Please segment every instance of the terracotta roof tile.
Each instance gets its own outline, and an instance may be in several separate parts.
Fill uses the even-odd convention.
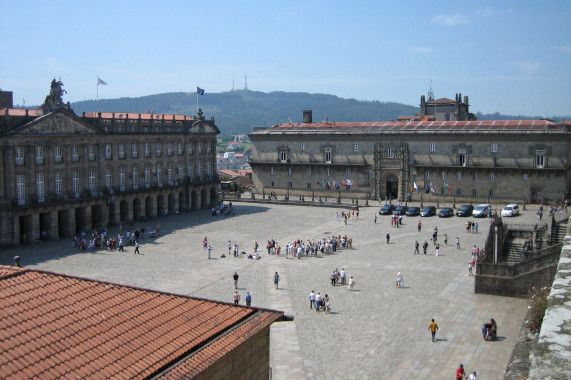
[[[265,313],[272,317],[265,322],[258,322],[253,330],[258,331],[283,315],[279,312],[240,307],[229,304],[123,286],[39,271],[0,266],[0,285],[4,291],[0,295],[0,343],[3,349],[0,353],[0,377],[5,379],[27,377],[81,377],[104,378],[112,377],[139,378],[150,375],[174,361],[188,360],[189,352],[200,351],[203,344],[214,346],[214,342],[227,336],[251,316]],[[222,355],[227,352],[226,344],[221,344]]]
[[[101,112],[101,117],[105,119],[112,119],[114,114],[116,119],[121,119],[138,120],[139,118],[142,120],[151,120],[160,121],[164,119],[166,121],[172,121],[174,116],[174,119],[178,121],[185,120],[194,120],[194,118],[185,115],[175,114],[157,114],[143,113],[109,112]],[[89,112],[91,113],[86,113],[86,117],[90,118],[94,118],[98,117],[97,112]]]

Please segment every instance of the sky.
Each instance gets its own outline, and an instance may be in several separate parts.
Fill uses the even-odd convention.
[[[0,89],[14,92],[14,104],[40,105],[49,91],[51,79],[61,79],[65,90],[64,101],[134,97],[170,92],[195,92],[197,85],[206,90],[205,95],[231,90],[244,88],[246,75],[248,89],[263,92],[281,91],[331,94],[361,100],[391,101],[418,106],[421,95],[427,94],[431,84],[436,98],[454,98],[456,93],[469,96],[472,112],[536,116],[571,115],[571,1],[345,1],[225,1],[144,1],[0,0]],[[97,87],[97,76],[108,83]]]

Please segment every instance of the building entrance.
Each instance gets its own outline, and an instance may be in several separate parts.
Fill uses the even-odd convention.
[[[390,199],[397,199],[398,197],[398,178],[395,176],[388,176],[386,180],[386,197]]]

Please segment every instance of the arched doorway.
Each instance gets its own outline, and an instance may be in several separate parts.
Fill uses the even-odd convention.
[[[186,211],[186,203],[187,205],[186,198],[186,194],[182,192],[179,192],[178,196],[179,204],[179,211]]]
[[[210,191],[210,205],[211,207],[215,207],[217,203],[217,192],[215,188],[211,188]]]
[[[161,194],[160,193],[157,197],[157,215],[164,216],[168,210],[165,206],[165,200],[163,195]]]
[[[120,206],[120,221],[127,222],[129,222],[129,204],[126,200],[122,200],[120,203],[119,208]]]
[[[198,195],[196,191],[192,191],[191,196],[191,200],[190,209],[192,210],[196,210],[198,207]]]
[[[168,211],[170,214],[174,214],[176,212],[175,205],[176,205],[175,196],[173,193],[169,193],[168,196]]]
[[[135,198],[133,201],[133,218],[136,222],[137,221],[141,220],[142,216],[142,210],[141,201],[139,198]]]
[[[153,213],[153,200],[151,196],[147,196],[145,200],[145,216],[148,218],[155,216]]]
[[[202,189],[200,193],[201,201],[200,209],[201,208],[208,208],[209,203],[207,197],[207,191],[204,189]]]
[[[386,182],[386,197],[389,199],[397,199],[398,197],[398,178],[395,176],[391,175],[387,177]]]

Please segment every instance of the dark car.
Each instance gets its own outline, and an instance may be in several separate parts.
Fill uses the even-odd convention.
[[[425,217],[432,216],[436,214],[436,208],[433,206],[426,206],[428,207],[424,207],[420,212],[420,216]]]
[[[382,215],[391,215],[395,209],[395,206],[391,204],[383,206],[379,211],[379,214]]]
[[[394,211],[394,215],[404,215],[408,209],[408,207],[406,206],[398,206]]]
[[[410,207],[406,212],[406,216],[416,216],[420,215],[420,208],[418,207]]]
[[[438,216],[441,217],[452,217],[454,214],[454,210],[451,208],[442,208],[439,213]]]
[[[461,217],[466,217],[471,216],[473,211],[474,207],[470,205],[462,205],[456,212],[456,216]]]

